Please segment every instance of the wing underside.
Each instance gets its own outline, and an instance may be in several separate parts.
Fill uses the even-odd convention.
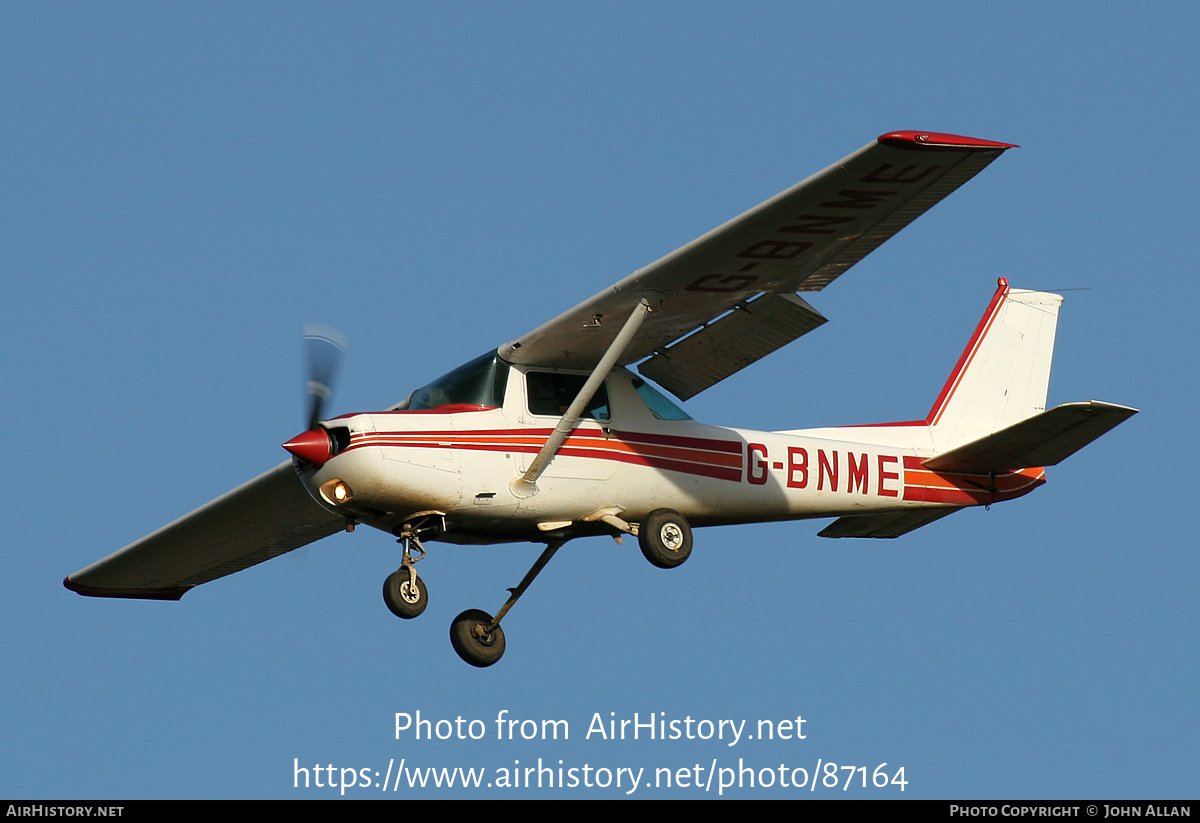
[[[683,400],[687,399],[825,323],[827,319],[796,294],[788,293],[764,294],[726,314],[640,364],[638,370]]]
[[[87,596],[177,600],[192,587],[250,567],[341,530],[345,520],[329,513],[316,504],[302,486],[289,460],[170,524],[63,580],[65,587]]]
[[[649,301],[652,310],[617,365],[624,365],[651,358],[638,369],[684,400],[825,322],[821,315],[795,296],[796,292],[820,290],[863,257],[985,167],[1011,145],[947,135],[898,131],[884,136],[842,160],[644,268],[499,350],[509,362],[557,368],[590,369],[596,364],[641,299]]]

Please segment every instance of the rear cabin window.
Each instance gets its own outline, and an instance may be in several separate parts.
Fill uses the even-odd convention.
[[[544,372],[531,372],[526,375],[528,399],[528,407],[531,414],[560,417],[565,413],[587,380],[587,376]],[[599,421],[606,421],[610,420],[609,403],[605,384],[602,383],[581,416]]]
[[[652,414],[658,419],[671,421],[678,420],[693,420],[690,416],[682,409],[640,377],[634,377],[631,382],[634,388]]]

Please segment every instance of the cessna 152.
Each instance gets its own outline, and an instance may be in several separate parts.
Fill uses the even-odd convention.
[[[1054,465],[1135,413],[1136,409],[1094,401],[1045,408],[1060,295],[1012,289],[1002,280],[948,381],[925,419],[898,423],[764,433],[696,423],[645,378],[685,400],[827,321],[796,292],[818,291],[1013,145],[951,135],[905,131],[886,134],[846,158],[615,284],[560,316],[434,381],[386,411],[322,418],[332,361],[315,360],[309,429],[283,444],[292,458],[227,494],[65,579],[66,588],[88,596],[177,599],[192,588],[363,523],[395,535],[402,546],[400,566],[384,583],[384,601],[399,618],[414,618],[426,608],[428,591],[415,570],[429,540],[476,544],[522,541],[545,543],[547,547],[496,615],[468,609],[451,622],[451,643],[465,661],[480,668],[497,662],[506,647],[500,621],[560,546],[579,536],[632,534],[651,564],[670,569],[689,558],[693,526],[836,517],[820,536],[894,538],[962,509],[1020,497],[1045,482],[1044,466]],[[334,341],[314,334],[317,351],[336,352]]]

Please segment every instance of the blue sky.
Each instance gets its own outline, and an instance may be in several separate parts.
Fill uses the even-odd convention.
[[[407,767],[554,768],[730,768],[905,767],[906,789],[850,788],[851,797],[1127,798],[1196,796],[1197,571],[1190,487],[1196,443],[1195,216],[1199,12],[1191,4],[717,3],[7,4],[0,8],[0,255],[5,271],[0,323],[9,393],[4,508],[9,589],[1,604],[0,795],[50,798],[339,797],[338,789],[294,789],[295,763],[381,771],[404,758]],[[303,428],[301,326],[330,322],[351,339],[333,410],[372,410],[524,331],[884,133],[900,129],[943,131],[1021,144],[812,300],[828,325],[685,404],[702,421],[764,430],[909,419],[925,414],[1002,275],[1017,287],[1064,291],[1050,402],[1105,399],[1143,412],[1053,471],[1046,486],[1023,500],[954,516],[893,542],[819,540],[822,521],[699,530],[691,561],[668,574],[605,538],[574,542],[561,551],[506,621],[508,653],[486,672],[464,666],[446,642],[449,619],[469,606],[495,610],[537,556],[537,546],[434,547],[422,568],[432,599],[421,619],[402,625],[384,608],[378,589],[397,561],[393,540],[370,529],[335,537],[164,604],[86,599],[62,589],[62,578],[280,461],[280,444]],[[593,717],[629,719],[804,720],[805,740],[603,740],[585,735]],[[609,788],[347,791],[352,797],[620,797],[625,789]],[[419,711],[424,719],[483,720],[483,740],[396,740],[394,715]],[[496,740],[499,712],[511,718],[567,721],[570,740]],[[726,796],[832,796],[776,786],[726,790]],[[636,797],[715,796],[713,788],[639,788]]]

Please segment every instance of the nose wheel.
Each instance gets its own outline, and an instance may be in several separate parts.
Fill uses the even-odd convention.
[[[395,533],[399,542],[403,545],[403,554],[400,568],[385,579],[382,592],[385,603],[390,611],[396,616],[403,619],[412,619],[423,613],[428,605],[428,595],[426,585],[416,574],[415,563],[425,557],[426,552],[418,536],[420,530],[433,531],[441,524],[441,513],[426,512],[412,518],[413,522],[407,522]]]
[[[403,619],[412,619],[422,614],[428,604],[428,595],[426,585],[416,574],[415,569],[411,566],[404,566],[387,577],[383,585],[383,598],[390,611],[396,616]]]

